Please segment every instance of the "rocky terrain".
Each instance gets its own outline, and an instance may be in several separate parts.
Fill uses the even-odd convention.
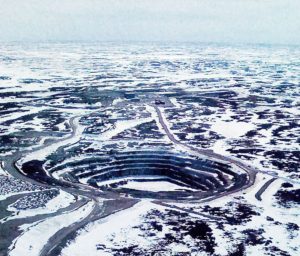
[[[300,153],[300,100],[300,65],[299,61],[300,49],[296,47],[243,46],[203,44],[90,44],[69,43],[15,44],[0,45],[0,255],[120,255],[299,255],[300,187],[299,173]]]

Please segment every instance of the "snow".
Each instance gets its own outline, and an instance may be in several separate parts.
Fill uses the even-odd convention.
[[[7,176],[12,176],[4,170],[2,166],[2,162],[0,162],[0,175]]]
[[[288,251],[292,248],[299,248],[299,243],[297,243],[297,239],[290,239],[287,231],[285,225],[292,222],[297,223],[299,212],[297,207],[288,208],[281,208],[277,203],[274,195],[280,187],[283,181],[278,179],[271,183],[262,195],[262,201],[258,201],[255,197],[256,193],[271,177],[258,172],[256,180],[254,185],[247,189],[234,194],[235,197],[243,197],[243,200],[236,200],[237,203],[245,202],[251,205],[253,208],[261,214],[257,216],[253,216],[250,222],[235,227],[235,231],[231,229],[233,227],[225,224],[225,229],[230,232],[234,231],[237,237],[241,238],[241,231],[248,229],[253,229],[257,230],[261,228],[266,232],[262,235],[268,239],[273,240],[273,244],[276,244],[280,249]],[[222,236],[222,232],[216,228],[214,228],[214,233],[216,236],[216,241],[222,241],[215,250],[221,255],[228,255],[222,248],[224,245],[222,238],[225,242],[227,238]],[[222,207],[226,204],[235,200],[231,195],[220,198],[209,203],[210,207]],[[263,252],[262,246],[258,245],[256,246],[246,246],[247,255],[257,255],[258,251]],[[271,217],[280,224],[276,224],[267,220],[267,216]]]
[[[226,156],[228,156],[231,154],[226,150],[230,148],[228,147],[227,143],[223,140],[219,140],[215,142],[212,148],[213,151],[218,154]]]
[[[100,135],[100,138],[104,140],[110,139],[113,137],[126,130],[129,129],[133,128],[141,124],[149,122],[153,120],[152,118],[140,118],[142,119],[132,120],[127,120],[117,121],[115,125],[115,128],[111,130],[109,130],[105,132]]]
[[[65,124],[67,122],[62,122],[57,125],[55,126],[57,127],[59,131],[64,131],[66,129]]]
[[[214,224],[212,228],[213,234],[215,238],[215,241],[217,245],[214,249],[215,249],[215,255],[228,255],[228,252],[232,251],[232,242],[230,238],[225,236],[223,236],[224,232],[218,228],[217,224]]]
[[[217,243],[216,254],[227,255],[231,246],[243,239],[242,230],[263,228],[267,239],[272,239],[275,245],[293,255],[293,247],[299,251],[299,234],[295,239],[289,238],[286,223],[299,223],[299,207],[285,208],[279,205],[274,195],[288,176],[296,179],[297,173],[276,166],[266,152],[282,150],[294,153],[299,149],[297,126],[291,129],[281,129],[288,124],[296,121],[299,115],[298,78],[298,49],[290,50],[265,47],[261,48],[241,48],[189,46],[185,48],[149,46],[150,48],[120,46],[108,47],[88,45],[83,47],[72,44],[63,46],[51,45],[18,45],[1,45],[2,58],[0,65],[1,75],[8,76],[12,80],[1,80],[0,88],[3,95],[0,99],[0,104],[16,102],[21,107],[6,109],[15,112],[7,115],[5,107],[0,122],[11,121],[29,114],[36,114],[42,110],[52,108],[65,117],[90,113],[89,106],[81,100],[67,103],[65,98],[75,99],[81,90],[94,86],[99,90],[108,90],[119,93],[112,97],[113,101],[111,106],[102,105],[101,112],[107,111],[110,120],[128,119],[116,122],[116,126],[106,133],[100,134],[82,134],[80,126],[73,139],[68,136],[59,143],[28,155],[26,161],[36,159],[43,160],[60,146],[71,145],[90,136],[91,148],[95,146],[100,150],[115,143],[117,150],[123,148],[139,149],[145,144],[155,143],[162,149],[193,153],[183,146],[172,145],[166,135],[160,140],[140,140],[133,143],[129,140],[109,140],[116,135],[141,123],[155,120],[161,133],[166,134],[159,124],[156,111],[152,106],[146,106],[146,111],[139,106],[146,104],[140,94],[135,94],[139,101],[124,99],[123,92],[140,90],[144,88],[155,89],[153,93],[162,97],[167,96],[174,106],[166,105],[160,108],[169,130],[175,133],[183,132],[189,125],[204,132],[188,132],[186,137],[192,145],[198,143],[223,155],[251,157],[244,162],[258,167],[260,171],[276,171],[281,178],[273,182],[262,195],[262,202],[256,199],[255,194],[272,176],[258,172],[255,184],[250,188],[208,203],[211,206],[224,206],[227,202],[247,203],[262,215],[253,217],[250,222],[235,226],[225,225],[224,230],[236,234],[232,240],[228,239],[216,223],[212,224]],[[100,243],[113,247],[112,236],[116,237],[114,243],[119,242],[121,248],[126,242],[139,243],[146,247],[149,239],[132,227],[143,222],[142,215],[149,209],[158,207],[146,200],[132,208],[90,224],[87,231],[81,230],[78,238],[79,244],[71,243],[66,255],[97,255],[103,254],[96,251],[95,244]],[[14,255],[37,255],[39,247],[45,244],[49,236],[62,225],[76,221],[76,216],[71,216],[71,211],[56,219],[51,217],[44,222],[21,226],[24,230],[28,228],[29,235],[23,234],[16,242],[17,246]],[[48,203],[46,207],[33,210],[13,211],[12,219],[52,212],[73,202],[73,197],[63,193]],[[18,121],[6,126],[1,125],[1,134],[11,135],[32,130],[45,132],[44,121],[48,121],[47,117],[42,116],[31,121]],[[176,185],[162,181],[137,182],[130,181],[122,187],[149,191],[176,190]],[[201,102],[207,92],[231,92],[234,96],[227,99],[212,96],[219,104],[205,107]],[[35,188],[22,184],[18,179],[0,199],[14,194],[29,193]],[[262,246],[249,246],[247,248],[247,255],[256,255],[265,254]],[[187,245],[171,244],[174,254],[187,250],[190,240],[182,240]],[[276,159],[283,165],[290,161],[297,164],[296,154]],[[113,77],[98,81],[92,80],[98,72],[102,74],[110,73]],[[33,146],[31,145],[24,150],[38,149],[44,143],[46,136]],[[21,79],[40,79],[44,83],[23,83]],[[168,107],[176,111],[179,117],[168,116]],[[132,120],[138,116],[149,116],[151,112],[151,119]],[[197,205],[184,202],[181,207],[197,207]],[[12,154],[18,146],[14,146],[9,153],[2,152],[1,156]],[[162,61],[158,66],[152,67],[150,61]],[[257,133],[248,137],[244,136],[250,129]],[[282,82],[289,82],[294,85],[279,87]],[[277,118],[276,112],[284,114],[287,118]],[[56,126],[61,131],[65,130],[62,122]],[[280,223],[265,220],[267,215]],[[202,115],[204,109],[210,110],[210,115]],[[72,170],[67,168],[57,173],[58,175]],[[52,87],[62,88],[54,92],[49,92]],[[0,166],[0,175],[9,175],[4,171]],[[206,81],[206,79],[225,79],[221,81]],[[132,108],[140,111],[131,116]],[[251,75],[244,71],[247,66],[251,71]],[[101,102],[97,102],[92,107],[101,106]],[[220,139],[211,130],[223,136]],[[191,103],[183,96],[191,97]],[[12,189],[23,187],[25,191]],[[132,81],[122,83],[123,79]],[[77,161],[71,158],[65,161]],[[169,98],[172,93],[177,96]],[[33,245],[32,252],[29,245]]]
[[[21,226],[22,230],[24,231],[20,236],[16,238],[12,244],[9,249],[9,256],[18,256],[23,255],[38,256],[44,245],[46,245],[49,238],[53,236],[56,232],[60,230],[64,227],[67,227],[74,223],[79,221],[85,218],[92,211],[94,204],[93,202],[89,202],[84,206],[74,211],[66,213],[38,222],[31,224],[25,224]]]
[[[114,98],[112,105],[114,106],[119,105],[117,104],[123,101],[121,98],[116,98],[115,100]]]
[[[234,121],[229,122],[218,120],[212,125],[211,130],[227,138],[237,138],[244,135],[249,131],[254,129],[255,127],[255,125],[251,123],[242,122],[238,122]]]
[[[170,98],[170,102],[177,108],[180,108],[181,106],[181,105],[176,98]]]
[[[139,230],[132,228],[144,222],[142,216],[155,207],[155,208],[164,209],[163,207],[155,205],[147,200],[145,200],[140,202],[128,209],[111,215],[103,219],[89,224],[83,229],[79,231],[75,241],[72,241],[68,246],[64,248],[61,255],[64,256],[82,256],[83,250],[88,256],[108,255],[112,255],[103,251],[97,251],[96,246],[98,244],[104,244],[107,248],[115,246],[115,244],[111,238],[118,241],[118,247],[122,248],[122,245],[130,243],[137,244],[142,247],[146,247],[151,243],[146,238],[142,236]],[[163,237],[165,233],[164,230],[156,235]]]
[[[180,186],[170,182],[164,181],[156,181],[152,182],[148,181],[144,181],[140,182],[136,181],[130,181],[126,184],[121,186],[124,188],[139,190],[149,191],[153,192],[166,191],[173,191],[187,189],[191,189],[188,187]]]
[[[6,221],[14,219],[16,219],[34,216],[41,214],[44,214],[53,213],[57,211],[62,208],[64,208],[68,206],[75,201],[75,197],[70,194],[62,190],[60,190],[60,194],[59,195],[48,202],[47,202],[45,206],[40,208],[34,209],[29,209],[20,211],[15,209],[15,208],[10,206],[9,205],[8,210],[13,212],[13,215],[7,218]]]
[[[20,192],[14,192],[8,193],[4,195],[0,195],[0,201],[3,200],[4,200],[10,197],[11,196],[22,194],[28,194],[29,191],[22,191]]]
[[[24,112],[13,113],[5,116],[1,116],[0,124],[1,123],[3,123],[7,121],[14,120],[16,119],[24,116],[27,115],[35,114],[43,110],[47,109],[47,107],[37,107],[39,108],[34,108],[26,109],[26,111]]]
[[[66,145],[71,144],[73,144],[79,141],[84,130],[84,127],[79,124],[79,118],[75,118],[77,119],[74,119],[74,125],[78,128],[76,128],[74,136],[71,137],[54,143],[46,147],[36,151],[34,151],[26,155],[19,163],[22,163],[27,162],[33,160],[45,160],[47,156],[51,155],[54,152],[59,148]]]

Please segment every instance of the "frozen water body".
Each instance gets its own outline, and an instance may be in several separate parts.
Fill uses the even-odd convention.
[[[255,125],[251,124],[252,123],[240,122],[233,122],[219,121],[219,120],[213,124],[211,128],[211,130],[227,138],[236,138],[244,135],[249,131],[255,128]]]

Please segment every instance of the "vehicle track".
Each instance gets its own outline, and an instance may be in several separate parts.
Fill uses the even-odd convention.
[[[156,111],[158,118],[159,123],[165,132],[167,136],[172,143],[181,147],[187,150],[200,157],[206,157],[211,159],[217,161],[225,162],[237,167],[237,168],[241,169],[247,173],[248,177],[247,182],[244,186],[237,189],[231,190],[229,192],[229,190],[209,198],[204,201],[210,201],[230,194],[235,193],[239,191],[247,188],[253,185],[255,181],[257,171],[256,169],[241,162],[237,160],[224,156],[214,153],[214,152],[202,149],[196,148],[181,142],[177,140],[170,130],[160,109],[155,105],[153,106]]]
[[[83,220],[74,223],[70,226],[61,229],[52,236],[44,246],[40,254],[44,256],[58,255],[68,242],[76,237],[77,231],[87,225],[87,224],[114,213],[131,207],[139,201],[138,199],[131,199],[120,197],[117,193],[111,192],[102,192],[92,187],[77,183],[76,184],[62,180],[58,180],[49,175],[51,182],[44,183],[26,176],[18,165],[18,162],[27,154],[31,154],[37,151],[45,149],[57,143],[61,143],[57,150],[67,146],[72,145],[67,143],[68,140],[73,138],[77,133],[77,124],[80,118],[78,115],[70,119],[70,126],[72,133],[67,137],[54,141],[48,141],[43,145],[30,150],[16,153],[12,156],[5,157],[3,163],[3,168],[13,176],[27,182],[47,188],[58,188],[77,197],[83,198],[87,202],[92,201],[94,205],[92,211]],[[202,201],[207,202],[239,191],[248,188],[254,184],[257,171],[256,169],[241,162],[235,159],[217,154],[211,151],[196,148],[181,142],[177,140],[170,130],[160,109],[154,105],[158,118],[159,122],[164,131],[171,142],[200,157],[206,157],[215,161],[219,161],[229,163],[237,168],[242,169],[248,175],[247,183],[241,187],[223,192],[218,194],[212,194],[212,196]],[[160,200],[155,202],[166,207],[174,208],[174,207]],[[188,213],[201,215],[203,217],[214,219],[210,216],[190,211]],[[58,211],[50,216],[59,216],[63,211]],[[99,202],[99,197],[110,200]],[[78,202],[75,202],[72,207],[78,207]],[[36,221],[33,218],[28,220]],[[179,206],[177,210],[182,210]],[[64,140],[66,144],[63,144]]]
[[[33,179],[25,175],[18,163],[25,156],[47,148],[59,143],[66,142],[77,134],[77,124],[80,117],[76,116],[70,119],[70,127],[72,131],[71,135],[58,140],[45,142],[45,144],[30,150],[15,153],[14,155],[5,157],[3,160],[3,168],[14,177],[33,184],[46,188],[57,188],[69,193],[78,198],[79,197],[84,199],[84,203],[80,203],[80,205],[78,200],[67,208],[72,209],[79,208],[85,205],[87,202],[92,201],[94,205],[92,210],[87,217],[78,222],[74,222],[71,226],[59,230],[54,236],[50,237],[47,244],[43,248],[40,255],[48,255],[46,256],[56,255],[62,248],[61,243],[66,244],[68,240],[72,238],[77,230],[83,227],[87,224],[100,218],[105,217],[117,211],[133,206],[138,200],[132,200],[121,198],[115,193],[107,192],[108,193],[103,193],[91,187],[80,184],[74,184],[70,182],[56,179],[50,176],[50,180],[46,183]],[[11,220],[9,224],[14,226],[16,230],[21,225],[25,223],[30,224],[47,217],[52,217],[60,215],[65,212],[58,210],[57,212],[50,215],[42,215],[38,217],[32,217],[25,220]],[[10,243],[6,242],[0,250],[4,252],[8,250],[7,246],[11,243],[15,236],[10,238]],[[98,201],[99,197],[112,199],[103,205]],[[63,147],[71,145],[67,143],[62,145],[55,150]],[[16,232],[15,235],[19,236]]]

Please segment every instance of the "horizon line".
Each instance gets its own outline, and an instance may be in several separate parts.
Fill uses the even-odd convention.
[[[1,40],[0,39],[0,43],[8,44],[11,43],[24,43],[37,44],[42,43],[40,44],[47,43],[102,43],[113,43],[126,44],[137,43],[170,44],[201,44],[205,45],[205,44],[228,45],[250,45],[271,46],[291,46],[295,47],[300,46],[300,43],[291,43],[257,42],[244,42],[212,41],[204,41],[192,40],[188,41],[170,40],[121,40],[117,39],[113,40],[82,40],[78,39],[68,40],[62,39],[64,40],[60,40],[55,40]]]

